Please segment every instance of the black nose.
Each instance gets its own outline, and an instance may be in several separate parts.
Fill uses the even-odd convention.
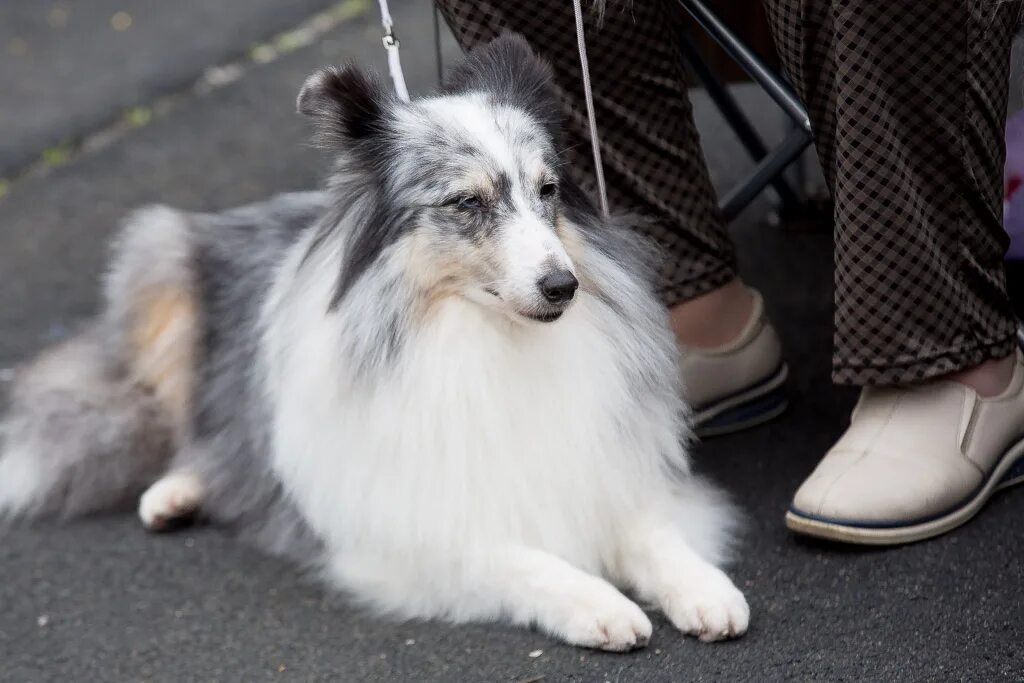
[[[579,283],[575,276],[569,270],[561,269],[546,274],[538,281],[538,285],[543,295],[550,303],[559,304],[570,301],[573,297]]]

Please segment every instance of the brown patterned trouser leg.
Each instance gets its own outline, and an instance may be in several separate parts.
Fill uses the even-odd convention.
[[[652,217],[655,221],[641,229],[663,246],[667,255],[660,273],[659,294],[668,306],[718,287],[735,277],[735,249],[721,222],[692,116],[682,59],[670,25],[677,17],[662,2],[636,1],[628,12],[609,7],[600,25],[588,11],[586,34],[597,120],[600,128],[603,161],[611,206]],[[466,49],[487,42],[505,30],[519,32],[553,65],[556,84],[566,117],[571,168],[581,186],[591,190],[595,187],[592,158],[578,57],[572,3],[567,0],[438,0],[439,6],[460,44]]]
[[[940,375],[1012,352],[1016,323],[1006,294],[1002,259],[1008,241],[1000,223],[1005,114],[1011,38],[1021,15],[1019,0],[765,0],[778,48],[787,72],[807,105],[814,128],[818,153],[835,201],[835,319],[833,379],[842,384],[901,384]]]
[[[1007,240],[1000,223],[1004,127],[1010,42],[1021,13],[1022,0],[765,0],[779,51],[787,71],[809,108],[818,151],[836,206],[836,288],[834,380],[850,384],[906,383],[943,374],[1012,352],[1015,323],[1005,289],[1002,259]],[[686,83],[670,30],[675,3],[655,0],[633,1],[628,7],[610,0],[603,24],[588,21],[587,38],[611,202],[618,208],[636,209],[658,219],[650,232],[672,256],[663,271],[662,296],[669,306],[715,287],[735,276],[734,249],[714,209],[714,198],[685,93]],[[461,45],[471,47],[507,29],[522,33],[552,64],[568,120],[574,167],[583,185],[594,187],[571,4],[544,0],[438,0]]]

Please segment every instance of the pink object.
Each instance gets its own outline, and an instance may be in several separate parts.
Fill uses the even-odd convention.
[[[1006,158],[1004,170],[1004,226],[1010,237],[1010,245],[1005,258],[1015,260],[1024,260],[1024,111],[1019,111],[1008,119],[1006,127]]]

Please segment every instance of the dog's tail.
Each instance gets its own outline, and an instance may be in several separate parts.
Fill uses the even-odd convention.
[[[69,517],[117,506],[158,475],[171,450],[171,427],[153,394],[132,381],[113,356],[101,324],[83,334],[46,352],[29,366],[20,371],[11,394],[11,408],[3,424],[0,447],[0,517]]]
[[[158,478],[186,434],[196,345],[197,313],[189,266],[187,221],[185,215],[160,207],[140,211],[129,221],[115,245],[106,290],[106,306],[103,314],[79,335],[47,351],[16,374],[10,397],[10,408],[0,428],[0,518],[71,517],[119,506]]]

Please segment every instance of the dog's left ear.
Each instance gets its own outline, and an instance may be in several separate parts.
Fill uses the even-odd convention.
[[[523,37],[514,33],[505,33],[489,43],[470,52],[464,62],[450,71],[442,87],[442,92],[450,94],[461,94],[471,92],[484,92],[490,94],[497,101],[524,109],[554,134],[561,128],[562,116],[554,86],[552,70],[548,63],[536,55]]]
[[[393,98],[377,78],[366,74],[353,65],[342,67],[329,67],[316,72],[304,82],[297,99],[298,112],[315,119],[319,139],[322,145],[329,147],[367,140],[382,132],[384,128],[386,111]]]

